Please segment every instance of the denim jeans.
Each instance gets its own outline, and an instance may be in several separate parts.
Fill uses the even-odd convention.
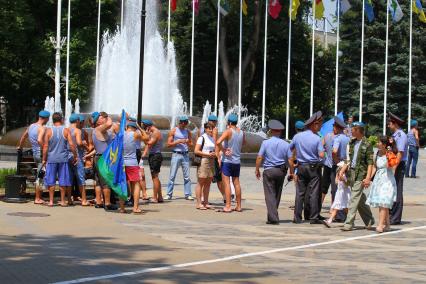
[[[170,176],[167,191],[167,195],[172,196],[173,194],[174,184],[176,176],[179,166],[182,166],[183,175],[184,179],[184,191],[185,197],[190,196],[192,195],[191,190],[190,170],[190,166],[189,155],[187,154],[183,154],[173,153],[171,161],[170,170]]]
[[[408,158],[406,172],[406,177],[409,177],[410,175],[410,165],[411,167],[411,177],[415,177],[416,175],[416,168],[418,160],[419,152],[418,148],[414,146],[409,146]]]

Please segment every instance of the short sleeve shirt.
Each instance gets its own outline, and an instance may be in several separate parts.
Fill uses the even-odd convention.
[[[338,152],[339,161],[342,161],[346,159],[347,155],[347,146],[350,140],[349,137],[343,134],[338,134],[335,138],[333,142],[333,150]]]
[[[401,152],[403,152],[401,161],[407,161],[408,155],[407,151],[408,147],[408,141],[407,136],[402,129],[397,129],[392,136],[396,143],[398,151]]]
[[[324,148],[320,137],[314,133],[310,130],[306,130],[295,135],[290,145],[290,150],[296,149],[296,157],[299,163],[319,163],[321,160],[319,156],[320,152],[324,152]]]
[[[355,168],[357,162],[358,156],[359,147],[360,147],[362,141],[361,140],[357,140],[355,143],[354,148],[354,153],[351,165],[352,168]]]
[[[289,146],[289,143],[277,137],[274,136],[262,142],[258,155],[264,158],[263,166],[265,170],[266,169],[287,164],[288,158],[292,156],[292,153]]]
[[[198,145],[202,145],[203,137],[204,139],[204,144],[203,149],[200,150],[204,153],[208,153],[216,151],[215,150],[215,143],[214,138],[210,136],[205,133],[206,134],[204,134],[198,138],[196,144]]]

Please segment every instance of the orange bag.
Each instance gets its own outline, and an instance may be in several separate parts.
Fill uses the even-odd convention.
[[[397,163],[398,163],[396,154],[391,151],[388,151],[386,155],[388,162],[388,167],[393,167],[397,165]]]

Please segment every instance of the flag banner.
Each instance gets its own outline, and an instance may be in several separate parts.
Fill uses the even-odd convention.
[[[195,14],[198,15],[199,11],[199,0],[193,0],[193,6]]]
[[[97,166],[99,173],[103,179],[113,191],[117,194],[119,198],[123,200],[127,200],[127,184],[124,165],[123,150],[123,140],[126,122],[126,114],[123,109],[122,113],[119,133],[115,137],[102,155],[97,162]]]
[[[324,15],[324,5],[322,0],[314,0],[315,10],[315,19],[323,19]]]
[[[229,4],[227,0],[221,0],[219,10],[220,8],[220,12],[223,16],[227,16],[229,12]]]
[[[242,3],[242,8],[241,6],[243,14],[246,16],[248,15],[248,7],[246,1],[247,0],[243,0]]]
[[[340,1],[340,15],[341,15],[345,14],[349,9],[350,11],[351,5],[348,0],[336,0],[336,16],[338,12],[338,4],[339,2],[337,1]]]
[[[414,13],[418,14],[420,22],[426,23],[426,17],[422,7],[421,0],[412,0],[412,8]]]
[[[397,0],[391,0],[389,3],[389,8],[388,6],[389,11],[391,14],[393,22],[398,22],[402,19],[403,15],[403,14],[402,10]]]
[[[299,6],[300,6],[300,1],[298,0],[292,0],[292,3],[290,11],[289,11],[291,19],[294,21],[296,19]]]
[[[369,22],[370,22],[374,21],[375,18],[373,5],[372,4],[372,0],[365,0],[364,4],[365,2],[364,8]]]
[[[268,11],[270,15],[273,19],[277,19],[278,18],[281,11],[282,7],[279,1],[280,0],[269,0],[269,4]]]
[[[176,10],[177,4],[177,0],[171,0],[171,10],[174,12]]]

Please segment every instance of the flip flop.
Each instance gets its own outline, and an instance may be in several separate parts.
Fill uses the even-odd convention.
[[[216,212],[223,213],[232,213],[232,210],[228,211],[223,209],[217,209]]]
[[[87,202],[85,203],[81,203],[81,206],[86,207],[88,207],[93,206],[89,203],[91,202]]]
[[[43,205],[47,202],[44,201],[38,202],[34,201],[34,204],[37,205]]]
[[[196,207],[197,210],[207,210],[207,208],[205,207]]]
[[[140,215],[146,212],[142,211],[144,210],[138,209],[141,211],[133,211],[132,209],[132,214],[135,215]]]
[[[62,205],[64,204],[57,204],[61,207],[69,207],[69,205],[68,204]]]
[[[148,199],[148,202],[151,198],[152,197],[148,197],[141,199],[147,201]]]
[[[233,211],[241,213],[243,210],[241,209],[238,210],[234,208],[231,210]]]

